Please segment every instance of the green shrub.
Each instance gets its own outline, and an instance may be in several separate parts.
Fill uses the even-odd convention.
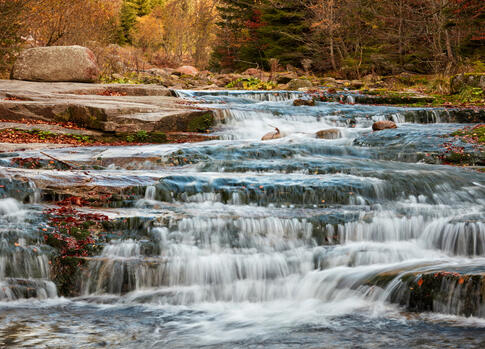
[[[273,90],[276,86],[277,85],[273,82],[264,82],[257,78],[252,77],[250,78],[240,78],[234,81],[233,81],[226,85],[226,88],[237,88],[245,90]]]

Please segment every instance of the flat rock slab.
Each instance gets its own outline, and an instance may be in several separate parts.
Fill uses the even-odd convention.
[[[179,99],[172,96],[171,90],[157,85],[129,85],[107,84],[60,83],[31,82],[8,80],[0,80],[0,119],[14,120],[41,120],[61,122],[71,122],[82,127],[100,131],[121,133],[142,131],[181,132],[197,132],[204,131],[211,126],[214,120],[211,111],[195,107],[189,104],[181,103]]]
[[[30,131],[36,130],[50,132],[58,134],[62,134],[66,135],[67,134],[83,135],[94,136],[101,136],[102,134],[101,132],[90,130],[86,130],[74,129],[63,127],[58,125],[42,124],[30,124],[10,122],[0,122],[0,130],[11,129]]]
[[[50,149],[56,149],[61,148],[72,147],[72,145],[66,144],[60,144],[38,143],[27,143],[29,144],[23,143],[0,143],[0,153],[4,153],[17,152],[37,150]]]
[[[7,93],[14,94],[22,94],[34,96],[36,95],[63,94],[90,95],[94,95],[108,91],[123,93],[134,96],[173,96],[172,91],[165,87],[157,85],[153,85],[113,84],[99,84],[85,83],[63,82],[35,82],[12,80],[0,80],[0,97],[6,97]]]

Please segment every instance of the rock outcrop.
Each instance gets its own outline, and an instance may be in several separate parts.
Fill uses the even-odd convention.
[[[69,83],[58,83],[32,82],[9,80],[0,80],[0,113],[2,119],[14,121],[25,120],[39,120],[59,122],[69,122],[81,127],[103,132],[114,133],[131,133],[140,131],[153,132],[204,132],[214,124],[214,118],[211,111],[188,104],[181,103],[179,99],[171,96],[172,92],[168,89],[155,85],[128,85],[116,84],[108,85]]]
[[[79,46],[54,46],[52,47],[41,47],[28,49],[22,52],[15,63],[12,73],[12,78],[18,80],[36,81],[45,82],[92,82],[96,81],[99,75],[99,69],[96,62],[96,58],[92,51],[87,48]]]

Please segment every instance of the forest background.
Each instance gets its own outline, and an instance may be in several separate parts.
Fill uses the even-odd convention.
[[[217,72],[234,72],[254,68],[269,70],[287,70],[298,69],[307,73],[326,75],[348,79],[358,79],[368,74],[387,75],[406,73],[448,75],[466,71],[485,72],[485,2],[481,0],[58,0],[0,0],[0,74],[4,77],[8,76],[13,61],[22,48],[35,46],[80,45],[89,47],[95,51],[105,72],[110,73],[117,68],[112,55],[122,56],[132,69],[142,69],[148,66],[159,67],[174,67],[187,64]]]

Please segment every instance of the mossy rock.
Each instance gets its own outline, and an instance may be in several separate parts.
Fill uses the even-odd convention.
[[[485,91],[485,73],[468,73],[466,74],[459,74],[455,76],[451,79],[451,87],[452,93],[459,93],[468,87],[479,88]]]
[[[62,113],[56,115],[56,121],[71,122],[79,126],[92,129],[103,130],[103,122],[105,122],[107,118],[106,114],[101,110],[97,108],[90,107],[84,106],[77,106],[73,105],[75,106],[70,106]]]
[[[206,113],[192,118],[188,123],[187,128],[187,132],[204,132],[211,128],[215,123],[215,119],[212,113]]]
[[[288,84],[288,89],[291,90],[298,90],[301,88],[312,88],[313,86],[312,82],[310,80],[304,79],[292,79]]]
[[[113,136],[105,137],[104,140],[109,142],[124,141],[136,143],[150,143],[159,144],[167,142],[167,135],[163,132],[155,131],[153,132],[139,131],[132,133],[120,133]]]
[[[419,312],[430,311],[453,314],[463,316],[483,316],[483,304],[485,301],[485,284],[483,275],[479,274],[461,274],[453,272],[439,271],[421,274],[409,273],[401,278],[402,286],[395,290],[391,296],[391,301],[403,305],[410,311]]]

